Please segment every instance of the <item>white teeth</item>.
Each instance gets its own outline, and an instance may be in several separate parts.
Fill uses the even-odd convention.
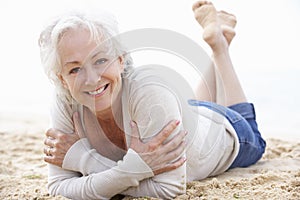
[[[103,90],[104,92],[105,86],[104,86],[95,91],[89,92],[87,93],[91,95],[95,95],[100,94]]]

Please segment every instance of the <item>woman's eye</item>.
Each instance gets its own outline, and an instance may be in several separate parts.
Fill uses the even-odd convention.
[[[103,58],[99,58],[101,59],[96,60],[95,65],[99,65],[104,63],[109,59]]]
[[[70,74],[76,74],[80,71],[80,67],[76,67],[72,69],[71,69],[69,73]]]

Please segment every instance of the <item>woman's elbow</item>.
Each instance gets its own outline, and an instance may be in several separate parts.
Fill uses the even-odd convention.
[[[186,193],[186,184],[181,184],[183,185],[178,185],[174,187],[163,187],[162,185],[161,190],[161,195],[160,193],[159,198],[168,199],[173,199],[178,196]]]
[[[59,190],[60,183],[57,181],[52,180],[48,180],[48,182],[46,186],[47,189],[49,194],[52,196],[55,196],[60,195]]]

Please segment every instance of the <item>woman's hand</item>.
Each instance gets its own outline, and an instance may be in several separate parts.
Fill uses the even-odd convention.
[[[179,121],[175,120],[170,122],[154,137],[148,142],[144,143],[141,141],[138,129],[136,123],[132,121],[130,125],[131,125],[132,132],[130,148],[136,151],[152,170],[155,175],[169,171],[173,170],[183,165],[187,158],[182,157],[178,159],[178,157],[184,152],[186,145],[184,139],[187,133],[186,131],[181,131],[169,141],[165,142],[168,137],[170,136],[173,131],[178,125]],[[177,159],[176,161],[173,160]]]
[[[44,161],[58,166],[61,167],[65,156],[67,152],[74,143],[80,139],[78,135],[76,134],[67,134],[55,129],[49,129],[46,133],[46,137],[48,137],[44,140],[44,144],[47,146],[44,148],[44,153],[46,154],[44,157]]]
[[[131,143],[130,147],[137,152],[153,171],[155,175],[175,169],[181,166],[186,160],[185,158],[181,158],[175,161],[185,150],[185,144],[184,139],[186,135],[186,131],[182,131],[165,144],[167,138],[171,135],[173,130],[178,126],[179,122],[174,120],[167,124],[162,131],[148,142],[144,144],[140,139],[138,128],[134,122],[131,123],[132,133]],[[63,162],[66,154],[72,145],[77,142],[80,138],[85,137],[82,126],[80,126],[78,113],[74,113],[73,118],[75,133],[73,134],[67,134],[55,129],[49,129],[46,133],[46,138],[43,143],[47,146],[44,149],[45,156],[44,157],[45,162],[56,165],[62,167]]]
[[[82,125],[80,117],[78,112],[73,113],[73,121],[75,133],[71,134],[67,134],[55,129],[49,129],[46,133],[46,138],[43,143],[47,146],[44,149],[45,156],[44,157],[44,161],[61,167],[66,154],[73,144],[77,142],[81,138],[87,138],[92,146],[92,147],[96,149],[98,153],[110,159],[118,160],[123,158],[119,156],[121,153],[124,154],[127,152],[120,152],[119,148],[112,144],[109,140],[101,131],[97,119],[88,109],[84,109],[84,117],[85,131]]]
[[[44,157],[44,161],[49,163],[52,164],[62,167],[63,161],[65,157],[66,154],[72,145],[77,142],[80,138],[81,137],[83,137],[82,133],[77,129],[79,129],[78,124],[78,113],[73,114],[73,121],[77,121],[74,123],[75,127],[75,133],[71,134],[67,134],[55,129],[49,129],[46,133],[46,138],[43,143],[47,146],[44,149],[45,156]]]

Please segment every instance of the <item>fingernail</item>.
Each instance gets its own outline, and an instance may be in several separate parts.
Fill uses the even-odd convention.
[[[179,125],[180,122],[181,121],[177,120],[175,121],[176,125]]]
[[[186,131],[184,131],[185,135],[187,135],[189,133]]]
[[[135,127],[135,124],[131,119],[130,124],[131,128]]]

